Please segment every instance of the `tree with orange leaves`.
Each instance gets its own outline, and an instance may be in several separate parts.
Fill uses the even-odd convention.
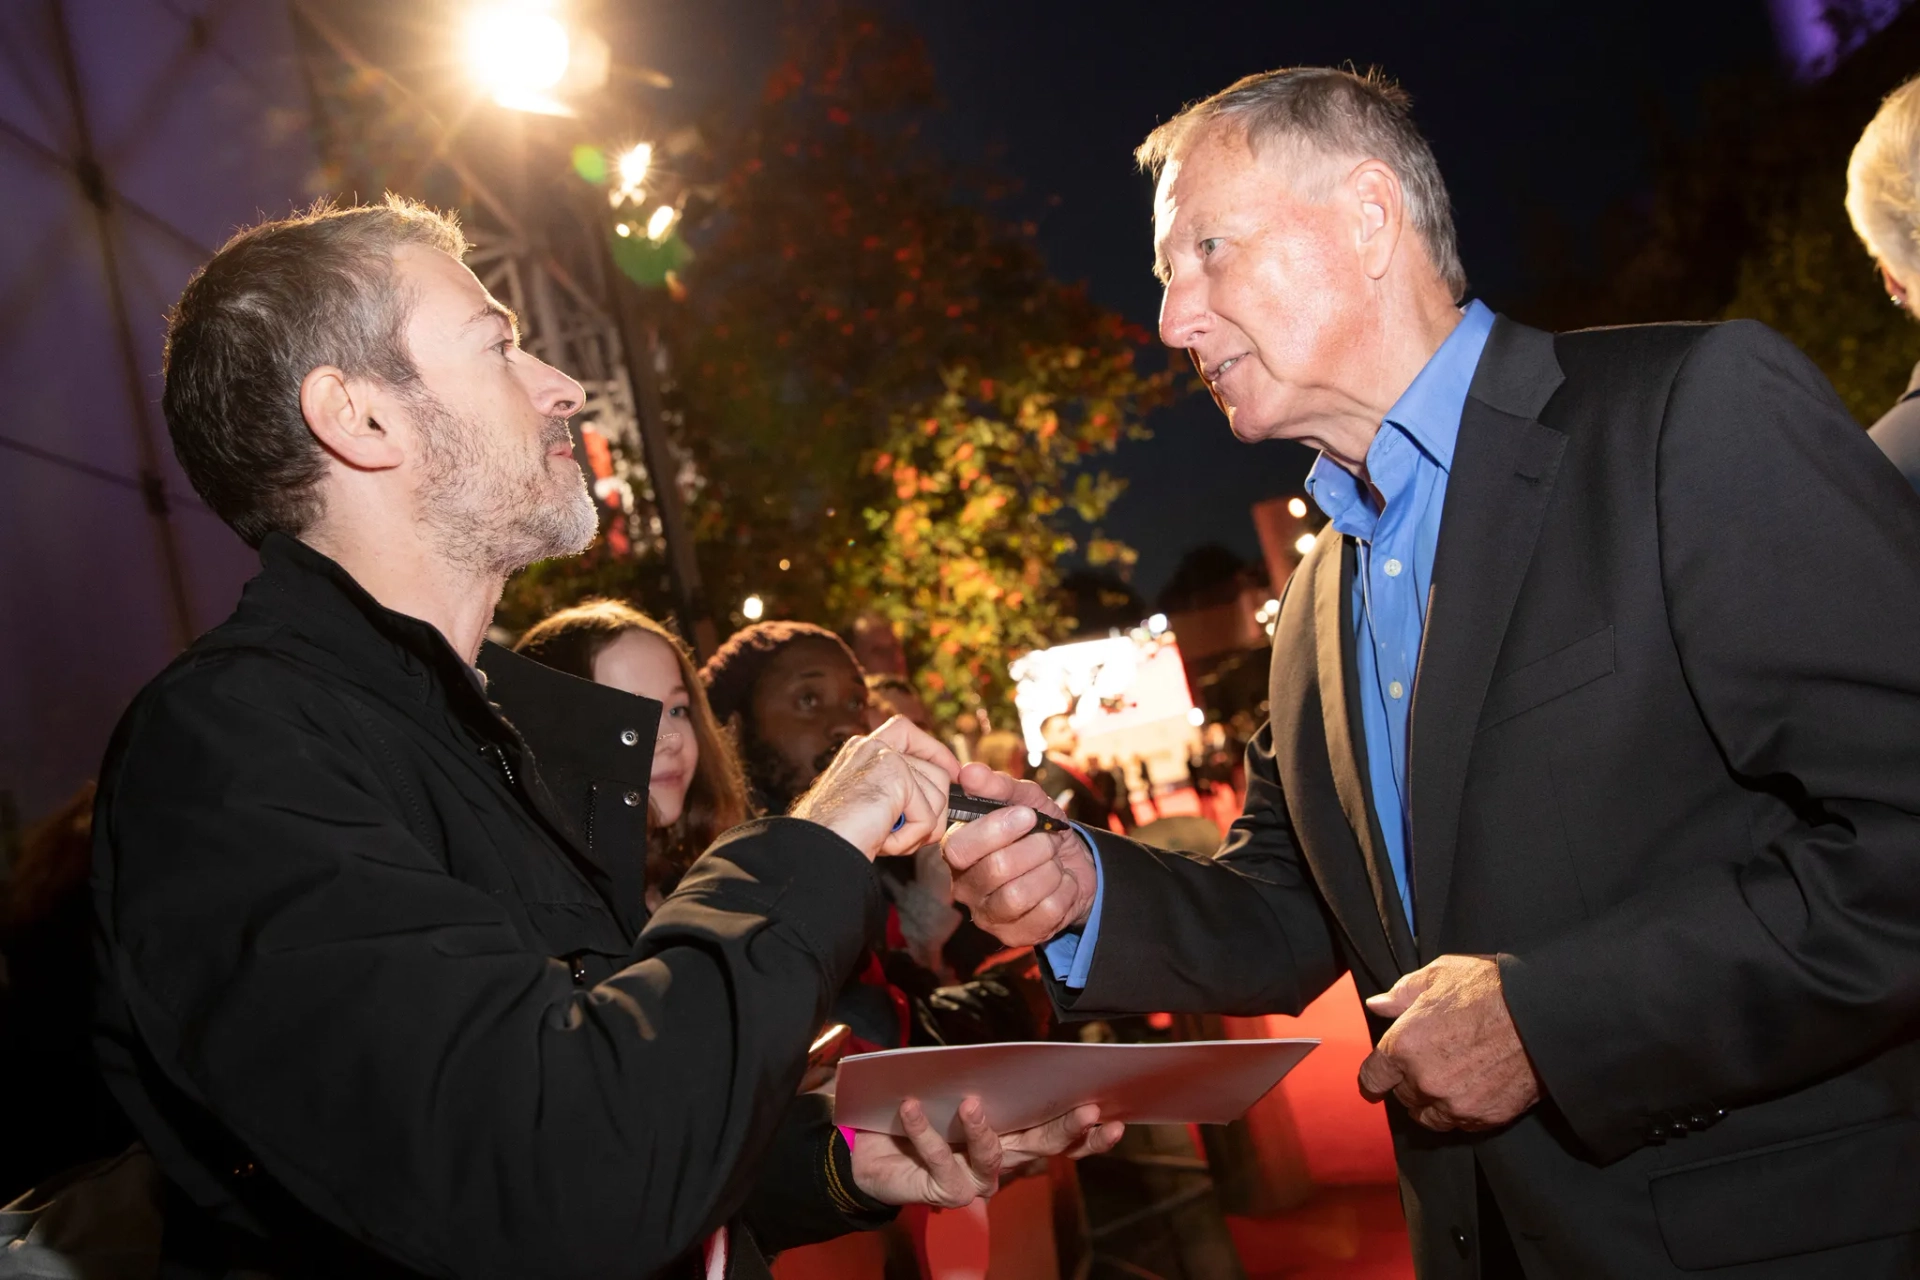
[[[950,719],[980,708],[1005,713],[1008,659],[1072,631],[1057,589],[1063,560],[1129,563],[1133,552],[1098,533],[1097,523],[1122,487],[1091,461],[1141,429],[1145,412],[1168,395],[1173,375],[1134,367],[1148,335],[1050,274],[1033,241],[1034,228],[1000,213],[993,180],[966,177],[943,165],[920,133],[936,103],[930,66],[917,38],[850,7],[789,21],[786,56],[771,74],[752,120],[714,150],[722,175],[718,206],[690,236],[696,251],[666,337],[676,357],[672,398],[704,485],[694,507],[699,554],[710,595],[723,610],[757,593],[773,615],[837,623],[871,610],[894,620],[937,715]]]

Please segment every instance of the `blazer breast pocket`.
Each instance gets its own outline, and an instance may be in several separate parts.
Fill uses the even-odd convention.
[[[1483,730],[1562,696],[1614,673],[1613,628],[1609,625],[1577,641],[1508,673],[1493,684],[1483,705],[1479,728]]]

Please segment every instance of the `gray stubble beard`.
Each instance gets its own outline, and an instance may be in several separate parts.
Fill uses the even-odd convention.
[[[434,396],[420,392],[410,403],[424,444],[426,472],[419,497],[419,518],[444,557],[456,568],[483,576],[507,577],[540,560],[579,554],[590,545],[598,529],[597,513],[582,472],[570,465],[576,484],[555,484],[549,448],[570,438],[565,418],[548,418],[543,425],[538,454],[531,472],[521,470],[508,455],[491,456],[482,425],[455,414]]]

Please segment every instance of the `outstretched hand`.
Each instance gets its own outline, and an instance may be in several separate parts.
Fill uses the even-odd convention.
[[[1034,832],[1035,812],[1064,819],[1066,815],[1037,784],[1002,775],[977,762],[959,770],[959,782],[970,795],[1007,802],[1007,807],[950,830],[942,847],[954,880],[955,897],[969,908],[976,923],[1010,947],[1045,943],[1064,930],[1084,925],[1094,900],[1097,877],[1091,850],[1077,832]]]
[[[908,1098],[899,1110],[906,1137],[857,1130],[851,1159],[857,1186],[871,1198],[893,1205],[924,1204],[939,1208],[957,1208],[996,1193],[1002,1179],[1027,1162],[1062,1153],[1076,1159],[1112,1149],[1125,1129],[1120,1122],[1099,1123],[1099,1108],[1091,1103],[1037,1127],[1005,1135],[996,1134],[987,1124],[984,1107],[977,1098],[967,1098],[958,1109],[966,1146],[957,1150],[933,1130],[918,1102]]]
[[[938,839],[945,826],[950,785],[962,768],[949,748],[897,715],[871,734],[850,738],[812,786],[793,806],[791,814],[829,828],[870,857],[909,854]]]

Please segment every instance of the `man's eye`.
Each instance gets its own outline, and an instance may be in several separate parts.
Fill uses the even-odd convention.
[[[494,349],[498,351],[504,358],[515,345],[514,341],[508,338],[495,345]]]
[[[690,718],[690,708],[686,706],[676,706],[668,710],[667,715],[685,720]]]
[[[1198,246],[1201,256],[1209,258],[1222,242],[1222,238],[1213,237],[1201,240]]]
[[[817,709],[820,704],[819,696],[812,692],[804,692],[797,698],[797,704],[803,711],[812,711]]]

